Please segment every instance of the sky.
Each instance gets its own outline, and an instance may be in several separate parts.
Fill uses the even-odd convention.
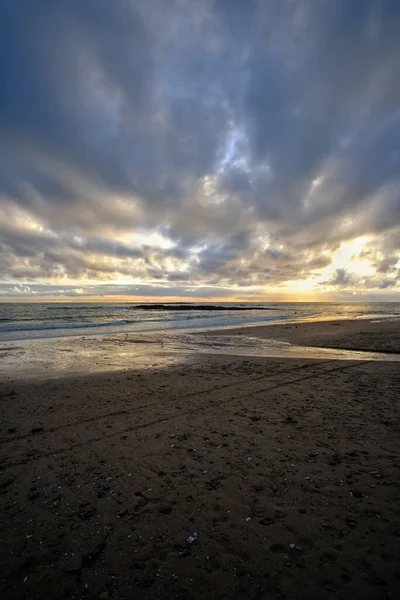
[[[0,299],[175,298],[270,300],[400,300],[400,4],[399,0],[37,0],[1,0],[0,9]]]

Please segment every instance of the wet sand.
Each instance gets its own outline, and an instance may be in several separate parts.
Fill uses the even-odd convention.
[[[354,360],[400,360],[400,321],[385,320],[379,323],[359,321],[318,322],[314,321],[279,324],[256,325],[236,328],[176,331],[164,331],[143,333],[73,336],[0,342],[0,381],[58,378],[73,375],[80,375],[127,370],[155,368],[180,364],[201,354],[212,354],[248,357]]]
[[[0,594],[1,598],[230,599],[385,599],[400,596],[399,560],[400,556],[399,433],[400,368],[396,362],[322,360],[240,357],[205,354],[161,367],[31,380],[4,380],[0,385],[0,508]],[[251,335],[272,335],[285,341],[334,344],[358,344],[367,330],[375,352],[395,346],[398,324],[333,325],[329,335],[324,324],[254,328]]]
[[[398,317],[393,319],[389,318],[378,320],[357,319],[351,320],[312,321],[273,324],[266,326],[259,326],[228,328],[224,329],[223,334],[232,336],[249,335],[264,339],[271,339],[283,341],[298,345],[347,349],[348,350],[400,353],[400,320]],[[218,335],[217,331],[212,335]]]

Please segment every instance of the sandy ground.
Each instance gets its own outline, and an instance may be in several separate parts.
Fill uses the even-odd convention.
[[[223,330],[225,335],[250,335],[266,339],[272,339],[284,341],[299,345],[372,351],[400,353],[400,318],[395,319],[371,320],[362,319],[329,321],[315,321],[281,324],[272,324],[268,326],[256,326],[228,329]]]
[[[383,599],[400,597],[400,469],[399,426],[400,368],[397,362],[243,358],[205,355],[169,367],[38,380],[3,381],[0,385],[0,598],[37,598],[188,599]],[[377,351],[392,344],[387,336],[396,334],[393,322],[389,331],[365,325],[357,332],[349,325],[327,325],[335,329],[330,336],[322,326],[307,333],[306,325],[281,330],[282,336],[295,335],[314,342],[322,336],[328,344],[338,344],[338,328],[344,344],[369,329]]]

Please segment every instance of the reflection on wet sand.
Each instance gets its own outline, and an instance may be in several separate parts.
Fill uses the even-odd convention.
[[[333,360],[366,360],[393,361],[400,360],[400,355],[388,353],[350,350],[336,348],[304,346],[289,343],[281,340],[265,339],[248,335],[210,335],[206,333],[186,334],[170,334],[118,335],[103,337],[83,337],[35,340],[24,341],[15,346],[0,346],[0,378],[7,379],[33,377],[55,377],[70,373],[83,373],[166,367],[173,366],[206,354],[226,355],[245,357],[298,358]],[[250,328],[248,334],[252,333]]]

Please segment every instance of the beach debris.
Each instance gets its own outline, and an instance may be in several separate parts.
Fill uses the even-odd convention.
[[[285,420],[282,422],[291,423],[297,424],[298,421],[289,415],[284,419]]]
[[[341,458],[339,454],[335,454],[328,456],[326,463],[331,466],[336,466],[341,464]]]
[[[208,479],[205,483],[206,489],[211,490],[216,490],[222,486],[222,481],[226,478],[222,475],[218,475],[209,480]]]
[[[85,520],[89,519],[96,513],[96,509],[92,506],[91,506],[89,502],[83,502],[80,506],[80,508],[77,513],[79,517],[81,520]]]
[[[191,545],[192,544],[195,542],[198,537],[198,534],[195,532],[186,539],[187,543]]]
[[[348,526],[349,527],[353,528],[357,527],[358,521],[355,519],[350,518],[346,518],[346,522]]]
[[[252,518],[249,516],[245,518],[246,522],[249,522],[247,523],[251,522]]]
[[[302,549],[303,548],[299,545],[292,543],[289,545],[290,549],[298,551],[301,551]]]
[[[0,478],[0,489],[6,488],[7,487],[12,484],[15,480],[15,477],[13,477],[5,475],[1,475]]]
[[[23,583],[27,583],[28,579],[27,575],[23,580]]]
[[[172,574],[171,579],[174,583],[176,581],[178,580],[178,576],[176,574]]]
[[[38,433],[43,432],[43,426],[36,426],[31,429],[31,433],[33,434],[37,434]]]
[[[248,456],[247,459],[247,460],[250,464],[253,460],[253,456]]]

